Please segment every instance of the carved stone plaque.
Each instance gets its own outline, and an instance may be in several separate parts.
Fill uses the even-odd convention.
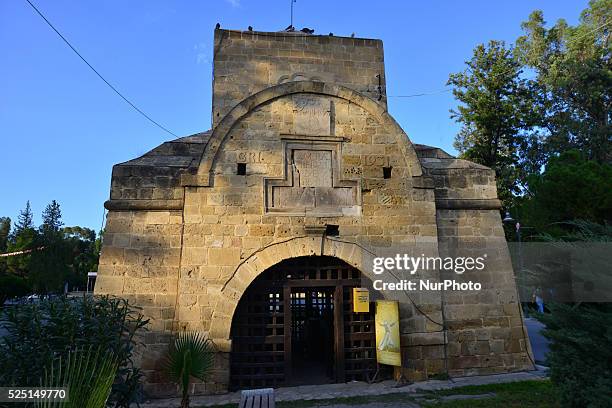
[[[312,95],[305,95],[302,94],[293,96],[293,120],[294,124],[293,129],[295,134],[310,135],[330,135],[331,123],[330,117],[331,107],[331,102],[326,99]]]
[[[284,143],[285,149],[285,176],[281,179],[265,179],[266,203],[266,211],[276,213],[288,215],[311,215],[318,216],[357,215],[360,211],[360,193],[357,180],[343,180],[340,176],[340,164],[338,160],[340,148],[340,144],[336,142],[324,142],[293,141]]]
[[[297,184],[299,187],[332,187],[332,151],[312,150],[292,150],[293,158],[292,165]]]

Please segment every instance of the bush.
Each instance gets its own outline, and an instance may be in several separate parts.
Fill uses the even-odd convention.
[[[8,333],[5,337],[0,339],[0,384],[8,386],[37,386],[46,371],[58,357],[66,358],[70,352],[87,347],[92,347],[107,351],[116,356],[119,367],[111,395],[116,407],[125,406],[137,399],[141,374],[132,361],[134,348],[137,344],[137,335],[148,323],[141,314],[125,300],[104,296],[79,298],[58,297],[44,300],[37,304],[24,303],[6,309],[0,316],[0,323]]]
[[[551,342],[548,357],[551,380],[559,392],[563,406],[574,407],[612,407],[612,401],[612,325],[612,304],[589,304],[573,305],[553,304],[549,307],[552,313],[535,315],[548,327],[542,332]]]
[[[31,292],[31,288],[29,283],[25,278],[11,274],[5,275],[0,275],[0,307],[4,304],[6,300],[16,297],[22,297]]]

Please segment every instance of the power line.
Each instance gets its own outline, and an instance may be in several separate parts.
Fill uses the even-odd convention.
[[[407,98],[418,97],[422,96],[435,95],[452,91],[452,89],[444,89],[436,91],[416,94],[406,95],[387,95],[388,98]]]
[[[109,86],[112,90],[135,110],[149,121],[164,131],[178,138],[178,136],[154,120],[123,95],[108,81],[98,72],[56,28],[30,0],[25,0],[36,12],[55,32],[72,50],[105,84]]]
[[[443,89],[436,91],[416,94],[406,95],[387,95],[387,98],[409,98],[440,94],[453,91],[451,89]],[[566,41],[566,44],[570,44],[594,32],[598,31],[611,23],[608,21],[583,34],[579,36]],[[514,68],[497,74],[498,75],[504,75],[511,72]]]

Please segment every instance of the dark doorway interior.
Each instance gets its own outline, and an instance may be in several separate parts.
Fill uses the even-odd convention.
[[[332,382],[334,378],[334,316],[333,287],[320,287],[316,288],[291,288],[291,316],[292,368],[293,376],[291,382],[296,385],[307,384],[320,384]]]
[[[232,349],[230,357],[230,377],[232,390],[302,384],[320,384],[333,382],[362,381],[369,380],[376,370],[373,308],[370,313],[352,313],[352,288],[362,286],[360,271],[336,258],[324,256],[309,256],[288,259],[268,269],[256,278],[241,297],[232,320]]]

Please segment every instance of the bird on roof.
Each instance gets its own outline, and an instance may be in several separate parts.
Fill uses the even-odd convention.
[[[351,36],[351,38],[355,38],[355,33],[352,33]]]
[[[253,27],[249,25],[248,27],[248,31],[253,31]]]
[[[290,32],[295,31],[295,29],[293,25],[290,25],[284,30]]]
[[[330,31],[329,36],[332,36],[335,35],[331,32]]]
[[[316,31],[314,29],[310,29],[310,28],[305,27],[300,30],[300,31],[305,33],[308,34],[312,34]]]
[[[218,23],[215,25],[215,29],[220,29],[221,25],[220,27],[220,23]]]

